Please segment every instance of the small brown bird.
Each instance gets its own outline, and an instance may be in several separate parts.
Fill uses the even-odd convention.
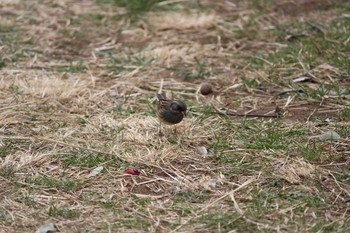
[[[174,100],[168,100],[164,94],[157,94],[157,115],[160,122],[169,125],[180,123],[187,112],[187,108],[186,104],[182,101],[181,100],[177,100],[173,101]],[[159,134],[163,135],[160,127]]]

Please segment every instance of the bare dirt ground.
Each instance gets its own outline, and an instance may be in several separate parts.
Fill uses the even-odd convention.
[[[350,125],[350,5],[348,1],[314,0],[277,1],[269,0],[216,1],[194,0],[147,1],[135,0],[43,0],[39,1],[2,0],[0,6],[0,232],[34,232],[44,224],[53,223],[56,232],[350,232]],[[165,138],[158,136],[159,123],[156,117],[155,94],[164,90],[170,98],[182,98],[189,106],[189,115],[176,127],[164,127]],[[202,82],[209,82],[216,92],[205,96],[198,93]],[[125,174],[126,168],[140,171],[139,175]]]

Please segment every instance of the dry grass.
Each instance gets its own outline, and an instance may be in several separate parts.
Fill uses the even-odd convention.
[[[151,6],[135,7],[140,2],[135,0],[133,6],[116,4],[123,1],[64,0],[58,1],[47,0],[37,4],[26,1],[1,1],[0,38],[0,185],[0,232],[33,232],[43,224],[53,222],[58,232],[348,232],[350,228],[349,202],[350,198],[349,157],[350,75],[349,2],[314,0],[312,7],[304,1],[242,1],[162,1]],[[165,139],[158,136],[158,122],[155,116],[155,95],[162,88],[171,98],[183,98],[191,109],[188,116],[179,126],[165,128]],[[258,115],[273,114],[276,106],[284,109],[283,118],[234,117],[213,113],[217,110]],[[218,95],[201,96],[199,86],[205,79],[218,91]],[[336,131],[342,139],[335,141],[321,141],[317,136],[332,130]],[[139,177],[125,174],[124,169],[135,169],[141,172]],[[94,168],[104,167],[98,175],[92,175]],[[298,77],[306,77],[306,82],[292,82]]]

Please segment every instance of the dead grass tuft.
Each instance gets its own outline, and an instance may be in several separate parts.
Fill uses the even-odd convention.
[[[15,86],[18,92],[31,96],[34,98],[52,98],[57,100],[62,101],[70,99],[75,99],[81,96],[87,97],[90,92],[88,88],[93,86],[94,81],[90,77],[90,80],[82,76],[78,77],[61,77],[56,74],[52,74],[39,72],[27,72],[23,73],[17,74],[15,78],[11,78],[11,75],[7,75],[7,77],[3,77],[0,86],[0,88],[4,89],[8,89]]]
[[[301,183],[303,179],[312,178],[315,174],[315,166],[312,165],[307,162],[300,159],[296,159],[298,160],[291,162],[286,163],[288,164],[283,164],[282,167],[276,167],[276,169],[281,177],[287,181],[292,184],[296,184]]]
[[[144,53],[146,56],[151,57],[155,57],[162,64],[167,64],[167,66],[176,62],[182,61],[188,63],[193,62],[194,58],[202,54],[206,51],[210,50],[211,49],[207,46],[203,46],[197,43],[192,44],[183,46],[176,45],[160,46],[157,42],[156,44],[152,44],[148,47]]]
[[[194,28],[207,28],[212,27],[219,22],[219,17],[214,13],[203,13],[193,12],[189,13],[175,12],[164,12],[155,14],[149,16],[148,20],[151,26],[154,26],[158,30],[170,30],[168,29],[182,30]]]

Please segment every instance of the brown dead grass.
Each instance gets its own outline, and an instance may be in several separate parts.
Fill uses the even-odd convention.
[[[171,13],[165,12],[167,13],[156,14],[148,18],[149,24],[150,22],[150,27],[154,27],[158,30],[184,30],[194,28],[207,28],[215,26],[218,22],[218,16],[212,13],[200,13],[196,12],[182,13]]]
[[[2,1],[1,10],[8,13],[0,21],[0,25],[9,25],[24,31],[19,35],[22,41],[34,41],[29,49],[18,48],[19,58],[0,70],[0,146],[1,150],[0,181],[0,232],[33,232],[44,223],[53,222],[60,232],[106,232],[226,232],[237,229],[237,232],[260,231],[288,232],[293,230],[308,231],[320,223],[320,232],[333,223],[340,227],[349,223],[348,205],[350,198],[348,179],[339,180],[349,165],[348,151],[349,137],[344,137],[339,142],[322,144],[325,150],[341,160],[333,162],[332,157],[316,163],[303,160],[298,150],[246,148],[247,141],[241,137],[241,118],[229,118],[204,113],[211,106],[246,114],[256,113],[267,114],[279,106],[285,108],[285,117],[281,127],[286,131],[301,123],[306,130],[307,138],[334,129],[336,125],[313,120],[312,117],[329,118],[331,122],[337,120],[344,104],[338,102],[332,94],[319,101],[300,100],[297,96],[276,98],[285,88],[272,80],[269,74],[279,71],[283,73],[284,66],[272,70],[251,68],[247,61],[259,52],[275,51],[286,48],[285,44],[275,41],[269,30],[292,19],[295,5],[285,2],[260,13],[248,0],[236,4],[229,1],[202,2],[211,11],[186,10],[186,1],[180,2],[185,6],[178,12],[149,12],[135,24],[126,18],[118,20],[112,16],[125,11],[119,7],[103,8],[91,1],[44,1],[41,5],[23,1]],[[158,137],[158,124],[154,110],[154,94],[161,89],[166,91],[174,98],[185,98],[192,114],[176,127],[176,134],[171,127],[165,128],[166,140]],[[307,71],[321,82],[339,78],[339,68],[321,65]],[[287,195],[297,192],[310,198],[320,197],[324,206],[319,207],[308,199],[294,202],[281,198],[267,204],[268,194]],[[259,121],[254,125],[247,126],[250,136],[248,143],[254,141],[254,137],[269,131],[272,120]],[[198,92],[199,85],[206,78],[218,90],[219,96],[201,96]],[[288,76],[280,77],[282,81],[290,80],[304,73],[306,68],[301,64],[290,64]],[[74,66],[80,60],[88,69],[80,72],[58,72],[59,67]],[[109,53],[116,56],[122,69],[117,73],[110,69]],[[84,162],[84,152],[103,159],[90,167]],[[141,171],[140,176],[132,176],[122,173],[127,167]],[[186,74],[198,72],[198,60],[205,70],[196,77],[184,78]],[[89,173],[97,166],[103,166],[105,171],[91,178]],[[248,80],[255,80],[263,87],[249,86],[241,80],[242,75]],[[75,162],[67,166],[65,162],[76,156],[72,149],[82,151]],[[210,149],[206,159],[198,151],[198,145]],[[247,30],[256,31],[254,40],[241,35]],[[321,5],[316,10],[329,9],[328,2],[314,0]],[[104,20],[94,20],[90,14],[101,14]],[[314,15],[296,13],[306,20]],[[300,2],[309,12],[316,9]],[[51,183],[40,183],[43,178],[51,179]],[[215,222],[215,216],[224,216],[222,221]],[[154,59],[145,65],[142,61],[149,58]],[[54,207],[66,211],[53,213]],[[211,213],[215,214],[207,220],[203,219]],[[346,95],[343,100],[348,104],[349,100]],[[263,215],[256,213],[260,207]],[[338,122],[347,128],[346,122]],[[60,183],[68,180],[74,183]],[[271,207],[265,212],[266,205]]]

